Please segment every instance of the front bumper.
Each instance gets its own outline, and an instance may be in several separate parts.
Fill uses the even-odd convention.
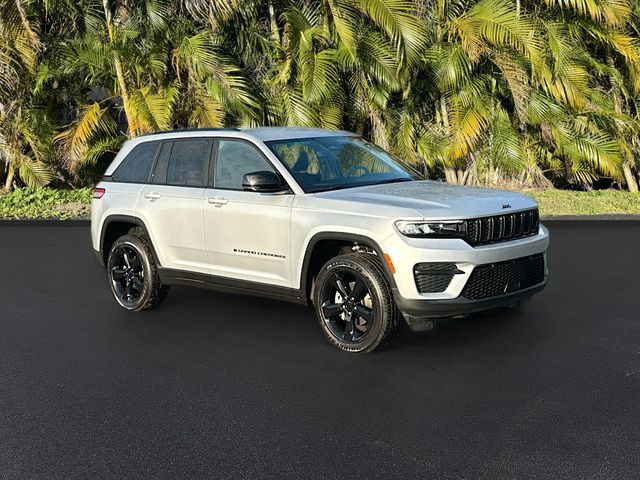
[[[541,290],[546,284],[548,272],[546,253],[549,242],[549,231],[541,225],[538,234],[517,240],[478,247],[472,247],[461,239],[417,239],[393,235],[382,242],[382,247],[392,260],[396,271],[393,277],[393,292],[397,306],[405,316],[421,318],[437,318],[457,316],[504,306],[514,305]],[[464,290],[475,268],[483,265],[496,264],[537,255],[542,253],[544,260],[544,281],[525,289],[509,292],[488,298],[469,299],[463,296]],[[420,293],[414,274],[414,269],[417,264],[443,262],[455,264],[457,272],[443,292]]]
[[[396,304],[400,311],[407,317],[418,319],[429,319],[455,317],[502,307],[514,307],[534,294],[543,289],[546,285],[546,279],[545,282],[531,288],[508,294],[481,300],[470,300],[463,297],[447,300],[406,299],[398,294],[397,289],[393,291]]]

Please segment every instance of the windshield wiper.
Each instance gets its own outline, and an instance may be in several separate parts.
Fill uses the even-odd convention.
[[[415,181],[411,178],[402,177],[400,178],[395,178],[375,183],[375,185],[385,184],[392,183],[404,182],[411,181]]]
[[[317,193],[327,191],[345,189],[349,188],[364,187],[383,184],[401,182],[414,181],[414,178],[401,177],[403,178],[395,178],[373,183],[362,184],[346,185],[334,185],[310,190],[309,193]]]
[[[319,193],[327,191],[344,189],[354,187],[354,185],[332,185],[334,186],[329,186],[316,189],[309,190],[309,193]]]

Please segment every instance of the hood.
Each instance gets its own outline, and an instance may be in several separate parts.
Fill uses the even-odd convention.
[[[509,191],[454,185],[434,181],[424,180],[357,187],[319,193],[315,195],[323,198],[344,201],[368,204],[389,205],[410,209],[418,216],[428,219],[453,219],[470,218],[493,215],[537,207],[536,202],[529,196]]]

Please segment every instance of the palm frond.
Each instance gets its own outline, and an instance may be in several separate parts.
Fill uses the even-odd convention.
[[[451,133],[450,143],[447,149],[447,157],[453,161],[460,159],[465,156],[476,147],[487,126],[489,125],[489,113],[480,98],[478,100],[467,104],[455,101],[451,110]]]
[[[198,98],[191,115],[191,124],[199,127],[208,128],[218,128],[223,126],[224,110],[222,106],[214,97],[204,95]]]
[[[336,51],[327,49],[329,50],[323,50],[314,55],[311,55],[303,65],[302,72],[302,90],[305,100],[311,102],[319,102],[330,98],[337,88],[339,81],[339,76],[336,61]]]
[[[615,139],[603,133],[595,134],[576,131],[576,128],[566,124],[558,126],[556,137],[560,151],[566,155],[575,164],[582,162],[590,165],[594,168],[606,175],[619,179],[622,177],[621,170],[623,159],[619,146]]]
[[[131,112],[136,121],[138,133],[149,131],[163,130],[170,129],[174,103],[178,96],[179,91],[177,85],[174,84],[154,92],[149,86],[130,91],[130,104]]]
[[[47,185],[53,177],[51,169],[41,161],[33,159],[23,154],[18,164],[18,172],[21,180],[31,189],[36,189]]]
[[[94,165],[102,155],[109,153],[116,154],[122,146],[125,140],[125,136],[119,136],[115,137],[110,137],[100,138],[90,144],[85,153],[83,165]]]
[[[358,57],[357,65],[371,76],[375,81],[384,86],[386,90],[391,91],[396,90],[400,88],[397,72],[398,67],[397,58],[393,50],[380,33],[373,30],[368,30],[361,35],[358,41],[356,49]]]
[[[552,6],[556,6],[568,9],[589,17],[596,22],[602,22],[614,26],[618,26],[626,22],[632,14],[631,6],[628,0],[600,0],[596,1],[592,0],[545,0],[546,4]]]
[[[506,47],[533,57],[537,58],[541,47],[540,40],[533,23],[526,17],[518,16],[514,6],[509,0],[480,0],[459,17],[448,23],[451,30],[460,38],[461,44],[472,61],[478,61],[482,55],[486,53],[488,46],[501,47]]]
[[[472,73],[473,69],[471,61],[462,45],[456,44],[451,44],[447,45],[435,45],[425,52],[425,58],[427,65],[431,68],[440,89],[444,91],[457,89]]]
[[[494,116],[489,133],[490,139],[491,162],[496,167],[510,175],[514,175],[522,171],[526,162],[526,155],[523,149],[521,137],[513,127],[506,111],[500,109]]]
[[[326,4],[328,8],[327,14],[333,18],[333,24],[337,35],[347,51],[352,57],[356,57],[355,48],[356,30],[359,24],[357,20],[357,15],[352,2],[348,0],[327,0]]]
[[[72,170],[84,162],[86,153],[91,140],[100,134],[113,135],[116,129],[115,124],[109,113],[107,108],[102,108],[98,101],[94,103],[80,107],[77,119],[64,131],[56,136],[56,141],[60,144],[64,161],[68,167]]]
[[[358,8],[376,23],[379,27],[383,29],[393,42],[401,50],[406,50],[407,59],[413,64],[419,58],[419,54],[424,45],[426,34],[424,24],[418,17],[414,15],[415,3],[407,0],[360,0],[355,2],[356,8]]]

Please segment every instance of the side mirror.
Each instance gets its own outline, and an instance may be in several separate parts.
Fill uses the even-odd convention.
[[[271,171],[256,171],[244,175],[242,181],[243,190],[257,192],[269,192],[273,193],[282,191],[286,189],[286,186],[282,184],[281,178],[275,173]]]

